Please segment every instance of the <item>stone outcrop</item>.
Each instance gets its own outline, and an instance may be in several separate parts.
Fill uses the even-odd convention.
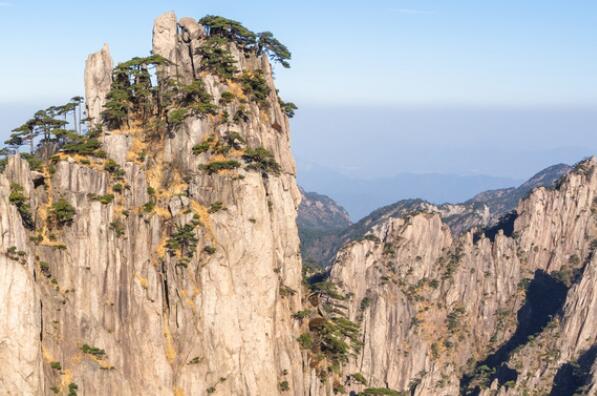
[[[402,200],[378,209],[351,225],[329,237],[320,240],[316,250],[311,251],[310,258],[327,266],[331,264],[340,248],[351,241],[362,238],[369,229],[391,218],[400,218],[422,211],[439,214],[455,235],[459,235],[474,228],[482,228],[496,225],[503,216],[515,209],[519,201],[527,196],[534,189],[538,187],[551,187],[571,170],[570,166],[563,164],[558,164],[547,168],[539,172],[518,187],[485,191],[462,203],[448,203],[439,205],[420,199],[410,199]],[[299,219],[302,214],[299,210]]]
[[[331,249],[338,244],[340,236],[352,223],[346,210],[337,203],[327,196],[311,192],[306,192],[301,189],[302,200],[298,210],[297,222],[301,244],[301,251],[303,260],[316,265],[322,265],[321,258],[326,257],[332,254]]]
[[[34,172],[20,155],[10,157],[0,177],[0,394],[125,395],[289,395],[330,396],[336,393],[435,395],[502,395],[594,393],[596,389],[597,297],[597,159],[583,161],[555,188],[537,188],[517,206],[516,213],[481,231],[454,232],[442,211],[407,208],[397,216],[380,217],[361,238],[343,247],[329,272],[308,277],[311,284],[304,286],[296,218],[301,194],[296,184],[288,121],[280,103],[267,56],[226,43],[226,49],[239,71],[230,79],[203,65],[198,51],[208,38],[197,21],[168,13],[155,20],[153,53],[171,61],[158,67],[157,81],[173,81],[192,95],[190,112],[157,119],[158,107],[152,101],[141,103],[152,111],[133,113],[117,128],[105,121],[102,150],[57,152]],[[87,60],[85,79],[89,115],[97,122],[111,84],[111,61],[107,47]],[[93,134],[76,141],[78,146],[99,144]],[[447,213],[462,214],[457,207],[447,207]],[[147,75],[138,70],[135,77],[142,81]],[[343,212],[334,207],[333,219]],[[328,213],[315,203],[318,213]]]
[[[151,128],[146,125],[105,131],[105,151],[121,168],[102,158],[58,154],[43,170],[43,178],[35,187],[26,162],[18,156],[11,158],[0,184],[0,394],[67,394],[72,387],[81,395],[120,395],[250,395],[277,394],[280,388],[290,388],[285,394],[304,395],[303,368],[296,324],[290,314],[301,309],[301,266],[295,213],[300,201],[289,143],[288,123],[279,103],[267,57],[237,53],[239,71],[264,74],[269,93],[264,106],[247,100],[239,84],[205,73],[201,76],[216,105],[224,91],[232,91],[237,99],[219,107],[232,116],[243,104],[246,121],[222,123],[219,115],[189,117],[164,138],[150,140]],[[198,26],[187,19],[181,22],[187,35],[182,37],[173,12],[156,19],[153,52],[178,63],[160,70],[157,77],[192,81],[194,76],[187,66],[201,59],[188,51],[189,39],[195,47],[203,37]],[[110,85],[111,66],[106,46],[101,52],[90,56],[86,66],[86,90],[90,116],[97,118]],[[221,142],[234,132],[239,148],[230,151],[240,167],[215,173],[201,169],[224,155],[194,154],[192,148],[207,141]],[[36,229],[25,230],[15,207],[8,201],[12,182],[24,187]],[[270,174],[244,164],[243,151],[259,147],[271,154],[279,169]],[[71,204],[75,214],[70,222],[58,224],[52,206],[62,199]]]
[[[594,252],[597,247],[597,160],[593,158],[578,165],[555,189],[538,188],[517,206],[517,217],[480,235],[469,232],[455,237],[438,214],[422,212],[399,218],[391,218],[374,226],[363,240],[351,243],[341,250],[331,270],[331,279],[352,295],[349,306],[350,318],[360,323],[364,342],[362,353],[347,367],[347,372],[361,372],[370,386],[386,387],[416,395],[473,394],[494,395],[547,394],[557,387],[557,373],[566,363],[575,362],[597,345],[595,291],[594,277],[596,262]],[[583,386],[594,387],[593,354]]]
[[[90,55],[86,60],[84,78],[87,114],[92,123],[96,124],[101,121],[101,113],[105,104],[107,95],[110,89],[112,81],[112,61],[108,44],[104,44],[103,48],[99,51]]]

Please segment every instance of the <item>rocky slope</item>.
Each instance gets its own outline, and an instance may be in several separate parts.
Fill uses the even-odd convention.
[[[296,183],[285,104],[275,90],[269,58],[283,62],[290,57],[271,34],[263,33],[257,46],[251,32],[235,22],[217,17],[206,17],[206,25],[167,12],[154,22],[152,56],[129,60],[113,68],[108,46],[87,59],[85,77],[89,131],[68,131],[54,118],[58,108],[49,109],[33,125],[49,136],[36,140],[43,155],[11,155],[0,174],[0,393],[4,395],[289,395],[330,396],[334,394],[385,395],[512,395],[596,393],[597,291],[597,159],[581,162],[555,189],[537,188],[517,206],[516,213],[480,233],[450,228],[448,215],[466,214],[458,205],[440,210],[415,201],[405,205],[397,216],[380,216],[361,239],[347,243],[328,272],[314,274],[302,268],[296,219],[301,195]],[[308,213],[331,227],[346,221],[343,210],[317,196]],[[275,56],[265,48],[276,48]]]
[[[319,242],[318,249],[311,252],[311,259],[320,262],[324,265],[329,265],[335,257],[338,250],[345,244],[351,241],[362,238],[372,227],[385,221],[390,218],[398,218],[422,211],[438,213],[456,235],[475,227],[487,227],[497,224],[502,216],[515,209],[518,202],[537,187],[551,187],[572,169],[569,165],[559,164],[544,169],[516,188],[485,191],[462,203],[436,205],[420,199],[414,199],[402,200],[374,211],[367,216],[333,236]]]
[[[290,314],[301,307],[301,264],[295,215],[301,197],[295,181],[295,166],[290,152],[288,122],[277,96],[267,55],[239,49],[238,45],[215,43],[216,51],[229,52],[226,62],[238,68],[233,77],[223,79],[206,66],[201,51],[208,39],[203,28],[192,18],[177,19],[171,12],[154,21],[153,54],[167,59],[157,58],[159,91],[171,80],[188,96],[200,91],[200,102],[191,102],[195,112],[174,123],[175,113],[168,113],[168,132],[158,123],[141,123],[130,117],[121,128],[103,126],[102,139],[107,158],[59,152],[37,172],[30,171],[28,163],[18,155],[11,157],[0,179],[0,356],[0,392],[4,395],[41,394],[120,395],[277,394],[279,388],[290,388],[290,394],[303,394],[303,372],[297,326]],[[85,78],[88,112],[95,126],[102,124],[101,111],[109,100],[119,100],[112,89],[120,75],[113,72],[108,46],[87,59]],[[137,73],[131,84],[143,85],[146,67],[133,59],[128,67]],[[34,226],[24,227],[24,216],[14,203],[18,201],[22,212],[30,213]]]
[[[375,225],[363,240],[350,243],[341,250],[331,270],[331,280],[351,297],[347,300],[349,317],[360,324],[363,348],[346,372],[359,372],[369,386],[387,388],[413,395],[544,395],[594,394],[597,381],[597,364],[595,360],[597,341],[597,292],[594,279],[597,263],[594,252],[597,247],[597,160],[593,158],[581,163],[554,189],[538,188],[520,203],[509,222],[478,236],[469,231],[460,235],[454,234],[438,213],[421,212],[398,218],[390,217]],[[352,389],[361,390],[364,386],[353,382]]]
[[[333,253],[327,250],[336,245],[340,234],[352,224],[347,211],[333,200],[327,196],[311,192],[306,192],[301,189],[301,203],[298,210],[297,221],[301,243],[301,252],[303,260],[307,261],[316,265],[321,265],[319,261],[321,257],[326,257]]]

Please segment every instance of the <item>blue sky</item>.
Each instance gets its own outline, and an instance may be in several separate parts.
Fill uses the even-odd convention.
[[[277,84],[284,99],[298,103],[300,109],[293,123],[293,145],[300,169],[320,167],[357,177],[385,177],[404,172],[432,172],[458,174],[483,174],[524,179],[542,167],[558,162],[572,162],[597,151],[597,0],[405,1],[400,0],[338,1],[156,1],[105,0],[100,2],[0,0],[0,84],[0,138],[37,108],[53,104],[82,93],[82,76],[85,57],[108,41],[116,62],[150,52],[152,20],[163,11],[175,10],[179,17],[217,14],[236,19],[255,31],[270,30],[293,51],[292,69],[276,69]]]
[[[0,74],[3,78],[0,102],[29,101],[69,96],[81,91],[82,64],[87,54],[99,48],[104,41],[110,42],[115,60],[121,61],[149,51],[152,20],[161,12],[172,9],[180,16],[202,16],[206,14],[220,14],[239,20],[254,30],[271,30],[293,50],[293,69],[278,71],[278,83],[285,95],[297,101],[313,104],[387,105],[406,104],[494,105],[597,104],[597,1],[400,1],[251,1],[118,1],[106,0],[98,2],[3,0],[0,4],[0,44],[5,61],[0,64]]]

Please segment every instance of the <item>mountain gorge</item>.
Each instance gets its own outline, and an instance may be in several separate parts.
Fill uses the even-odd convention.
[[[83,98],[39,112],[12,135],[0,169],[0,393],[8,395],[333,395],[388,396],[475,395],[565,395],[597,393],[597,158],[586,159],[573,168],[562,165],[546,170],[518,188],[483,193],[462,204],[435,205],[419,200],[402,201],[377,211],[353,225],[346,211],[327,197],[298,189],[288,120],[297,106],[282,100],[273,82],[272,64],[289,67],[290,53],[270,32],[253,33],[238,22],[216,16],[178,19],[171,11],[155,19],[151,54],[114,65],[108,45],[88,57],[85,67],[86,122],[80,114]],[[328,264],[323,271],[309,261]]]
[[[327,211],[327,216],[309,216],[308,210],[310,200],[303,198],[298,214],[298,223],[302,246],[303,258],[318,265],[325,266],[331,264],[337,252],[342,246],[351,241],[362,238],[371,228],[389,218],[400,218],[416,212],[426,211],[438,213],[455,234],[459,234],[474,227],[483,228],[495,226],[505,214],[515,209],[519,201],[537,187],[552,187],[573,168],[564,164],[559,164],[544,169],[517,187],[485,191],[462,203],[435,204],[421,199],[412,199],[402,200],[378,209],[353,224],[347,223],[343,214],[344,209],[328,197],[320,201],[320,206]],[[337,224],[329,228],[328,224]],[[336,220],[330,220],[335,215]],[[308,221],[302,220],[309,217]],[[313,238],[312,234],[318,237]]]

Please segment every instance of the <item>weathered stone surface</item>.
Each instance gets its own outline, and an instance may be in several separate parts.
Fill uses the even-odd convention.
[[[480,394],[520,395],[535,389],[546,395],[554,386],[554,376],[563,363],[572,362],[597,343],[594,251],[597,247],[597,160],[593,158],[578,165],[556,189],[539,188],[519,204],[511,235],[500,231],[475,241],[471,232],[455,238],[437,213],[413,213],[405,218],[390,218],[373,227],[364,240],[351,243],[342,250],[332,268],[332,279],[353,294],[350,305],[351,319],[360,321],[364,337],[364,347],[361,355],[344,372],[362,372],[372,386],[384,386],[418,395],[457,394],[466,383],[466,376],[474,371],[476,363],[518,374],[513,377],[506,375],[491,380]],[[468,382],[472,390],[481,378],[476,375]],[[593,386],[594,376],[586,386]],[[579,271],[578,279],[573,276],[574,271]],[[483,361],[493,353],[493,359]]]
[[[153,32],[152,51],[154,54],[162,56],[171,62],[174,65],[166,66],[160,66],[159,73],[164,73],[173,77],[176,73],[176,65],[178,62],[176,51],[177,39],[177,22],[175,13],[171,11],[159,16],[154,22]]]
[[[301,351],[297,342],[302,327],[291,315],[303,309],[302,275],[296,221],[300,195],[296,182],[287,120],[280,107],[267,58],[230,48],[241,71],[263,72],[270,91],[266,107],[248,99],[239,84],[202,71],[201,76],[220,113],[190,117],[160,136],[151,125],[136,125],[116,131],[105,131],[104,150],[119,166],[105,159],[60,153],[35,174],[18,154],[10,159],[0,178],[0,394],[68,394],[69,386],[82,395],[294,395],[331,396],[342,379],[347,391],[360,391],[365,387],[346,380],[349,374],[362,373],[371,387],[391,387],[415,395],[456,394],[479,383],[481,394],[518,395],[531,388],[546,393],[566,383],[566,364],[584,369],[579,386],[594,392],[597,366],[590,358],[596,341],[597,223],[597,159],[581,162],[556,189],[539,188],[518,205],[515,221],[478,237],[471,232],[455,236],[440,214],[426,211],[380,220],[363,239],[344,246],[331,270],[331,277],[350,297],[346,304],[350,319],[360,323],[363,349],[333,373],[334,381],[322,379],[312,351]],[[160,70],[158,78],[177,77],[181,82],[194,80],[199,59],[188,49],[201,45],[202,35],[187,42],[178,35],[176,16],[169,12],[156,20],[153,50],[180,65]],[[22,185],[36,228],[28,231],[10,197],[11,183]],[[192,153],[198,143],[226,141],[231,133],[237,133],[243,146],[214,153]],[[246,160],[248,148],[267,149],[280,168],[270,172]],[[73,209],[72,219],[60,221],[55,204],[64,199]],[[208,166],[232,158],[235,168],[211,172]],[[225,121],[224,113],[235,114],[242,104],[248,120]],[[219,103],[224,91],[234,92],[235,101]],[[91,86],[89,102],[94,102],[102,88]],[[490,358],[509,344],[513,347],[492,363]],[[106,68],[104,64],[91,59],[88,70]],[[490,371],[495,367],[511,377],[508,381]]]
[[[302,357],[296,340],[298,329],[290,314],[301,309],[301,266],[295,214],[300,201],[289,144],[287,122],[279,120],[282,129],[273,127],[267,112],[251,102],[246,109],[250,121],[228,127],[213,117],[191,117],[161,140],[148,141],[144,127],[105,132],[104,150],[122,169],[107,171],[105,159],[63,155],[50,166],[43,167],[44,185],[34,188],[26,161],[14,156],[0,178],[0,288],[0,358],[12,364],[0,364],[0,394],[52,394],[52,386],[65,394],[70,383],[78,385],[78,394],[153,395],[251,395],[278,394],[280,381],[288,381],[291,395],[304,395]],[[280,165],[280,174],[266,174],[243,166],[237,170],[211,174],[198,168],[208,162],[208,157],[192,155],[192,147],[210,136],[221,140],[231,129],[240,135],[246,147],[266,147]],[[173,60],[189,48],[177,35],[177,23],[173,12],[158,18],[154,30],[154,52]],[[38,230],[25,231],[15,207],[8,202],[10,181],[21,183],[29,197]],[[196,242],[185,259],[177,248],[168,244],[178,229],[190,224]],[[52,217],[52,204],[63,197],[76,210],[71,224],[57,226]],[[223,91],[231,89],[226,83],[208,74],[203,78],[216,103]],[[7,258],[4,253],[13,245],[26,253],[25,265]],[[243,67],[270,73],[256,56],[244,58]],[[269,105],[280,112],[274,85],[269,85],[272,92]],[[179,68],[180,79],[187,81],[193,78],[191,69]],[[221,108],[233,115],[239,105],[238,101]],[[89,86],[91,103],[103,87]],[[88,61],[88,74],[96,68],[97,56]],[[96,357],[85,345],[105,351]],[[163,71],[176,75],[176,68]],[[297,292],[284,294],[281,289]]]
[[[110,89],[112,81],[112,61],[108,44],[104,44],[103,48],[98,52],[91,54],[87,59],[85,66],[85,91],[87,111],[88,116],[94,124],[101,121],[101,113],[106,100],[106,96]]]
[[[202,26],[193,18],[183,17],[177,23],[185,30],[188,35],[188,40],[198,40],[204,36],[204,31]]]

